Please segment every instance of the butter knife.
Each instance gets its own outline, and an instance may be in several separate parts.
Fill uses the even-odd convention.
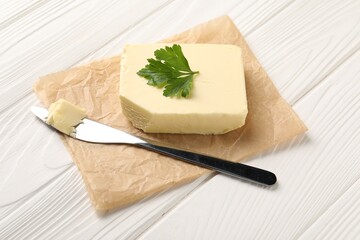
[[[244,164],[232,162],[217,158],[186,151],[155,145],[137,137],[120,130],[108,126],[85,118],[82,123],[75,127],[75,132],[68,136],[70,136],[76,139],[88,142],[95,143],[127,144],[132,145],[146,149],[180,160],[203,167],[237,178],[244,180],[258,183],[269,186],[275,184],[277,180],[275,174],[271,172]],[[37,117],[45,123],[48,115],[47,109],[35,106],[30,109]]]

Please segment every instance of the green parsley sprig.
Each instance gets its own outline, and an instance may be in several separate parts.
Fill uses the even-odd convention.
[[[188,97],[193,86],[193,79],[195,74],[199,74],[199,71],[192,71],[189,66],[188,62],[183,53],[180,45],[175,44],[171,47],[167,46],[159,49],[154,52],[155,59],[151,58],[146,60],[149,62],[146,66],[137,72],[138,75],[148,80],[147,84],[161,88],[165,87],[163,94],[164,96],[169,97],[177,96],[178,97]]]

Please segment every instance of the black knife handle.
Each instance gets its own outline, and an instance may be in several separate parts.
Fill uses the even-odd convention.
[[[272,185],[276,183],[277,179],[274,173],[261,169],[239,163],[236,163],[212,157],[186,151],[174,149],[166,147],[159,146],[148,143],[137,143],[137,145],[143,148],[151,150],[161,154],[169,156],[180,160],[216,171],[224,174],[243,179],[248,180],[267,185]]]

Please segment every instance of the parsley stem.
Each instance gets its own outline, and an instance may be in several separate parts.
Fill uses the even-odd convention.
[[[181,71],[182,75],[186,75],[187,76],[192,75],[199,74],[199,71],[190,71],[188,72],[182,72]]]

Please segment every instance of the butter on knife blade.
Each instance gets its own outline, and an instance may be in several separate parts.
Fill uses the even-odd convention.
[[[86,110],[78,107],[64,99],[59,99],[59,100],[51,104],[49,108],[49,112],[47,117],[46,122],[47,123],[55,128],[61,132],[69,135],[75,131],[75,127],[82,122],[82,119],[86,117]]]
[[[125,132],[85,118],[81,121],[80,115],[82,114],[78,113],[76,120],[82,122],[75,127],[76,131],[70,134],[71,137],[84,141],[96,143],[108,143],[129,144],[156,152],[185,162],[203,167],[240,179],[258,183],[269,186],[275,184],[277,180],[276,176],[271,172],[243,164],[229,161],[195,153],[171,148],[155,145],[147,142],[139,138]],[[39,107],[32,107],[31,110],[39,119],[48,124],[47,121],[49,113],[46,109]],[[56,127],[53,125],[49,125],[51,126]]]

